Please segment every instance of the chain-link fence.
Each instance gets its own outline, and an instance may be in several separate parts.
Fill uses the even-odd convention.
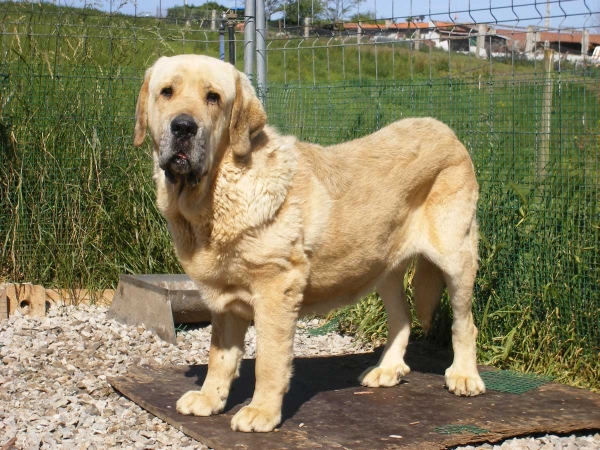
[[[554,359],[567,374],[585,370],[584,379],[597,381],[600,344],[600,213],[598,206],[600,191],[600,85],[597,55],[600,41],[598,4],[581,0],[538,2],[523,0],[476,8],[468,0],[437,10],[430,5],[397,5],[392,15],[350,19],[351,11],[333,23],[308,12],[295,20],[271,19],[267,36],[267,84],[261,88],[271,122],[283,131],[316,143],[331,144],[365,135],[402,117],[433,116],[449,124],[471,152],[480,183],[481,266],[476,289],[476,309],[483,349],[493,362],[540,370],[540,360],[549,367]],[[145,68],[158,56],[186,53],[220,54],[218,22],[211,11],[204,16],[140,17],[89,8],[83,10],[55,5],[1,2],[2,62],[0,69],[0,279],[74,287],[105,287],[116,284],[120,273],[180,272],[164,223],[155,209],[149,149],[134,150],[131,144],[135,101]],[[236,27],[236,67],[243,69],[243,11]]]
[[[268,74],[267,103],[271,120],[284,131],[325,145],[362,136],[402,117],[433,116],[451,125],[472,154],[481,188],[479,208],[481,266],[476,288],[476,312],[488,361],[506,363],[516,357],[523,368],[535,366],[541,352],[561,361],[575,346],[597,360],[600,348],[600,262],[599,258],[600,196],[600,85],[598,61],[594,56],[600,49],[600,36],[592,26],[598,16],[586,2],[555,2],[539,5],[523,2],[517,16],[518,7],[476,8],[436,13],[429,8],[404,18],[302,27],[271,40],[267,47]],[[592,362],[591,377],[599,378],[598,365]]]

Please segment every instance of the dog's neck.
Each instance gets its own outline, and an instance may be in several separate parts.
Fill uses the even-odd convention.
[[[282,145],[273,146],[272,142],[282,142],[279,140],[269,141],[266,133],[259,133],[252,141],[252,150],[245,160],[241,161],[230,152],[226,152],[218,170],[211,198],[211,207],[212,220],[211,241],[218,244],[224,244],[231,242],[250,229],[268,224],[275,216],[285,200],[296,168],[295,154],[285,146],[296,142],[292,137],[289,144],[284,137]]]
[[[252,139],[252,151],[243,159],[236,157],[230,149],[226,149],[215,162],[215,169],[197,185],[193,186],[181,182],[174,184],[170,183],[163,174],[158,176],[157,189],[163,191],[158,194],[158,207],[172,227],[183,219],[195,236],[194,244],[223,246],[232,243],[248,230],[266,225],[274,218],[284,202],[294,174],[296,170],[296,156],[292,149],[296,138],[283,138],[275,140],[268,140],[267,133],[261,132]],[[278,146],[273,146],[272,142],[278,142]]]

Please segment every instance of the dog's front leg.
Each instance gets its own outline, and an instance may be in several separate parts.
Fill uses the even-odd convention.
[[[239,367],[244,351],[244,337],[250,321],[229,312],[218,314],[212,313],[212,332],[208,371],[207,376],[200,391],[190,391],[183,395],[177,402],[177,411],[185,415],[207,416],[222,412],[226,403],[232,381],[239,376]]]
[[[300,294],[296,300],[282,293],[280,295],[266,296],[257,301],[254,306],[254,318],[257,335],[256,380],[255,391],[251,403],[243,408],[233,417],[231,424],[233,430],[248,432],[270,432],[280,423],[283,398],[288,389],[292,371],[293,349],[293,342],[298,314],[298,309]],[[289,288],[286,294],[290,292]]]

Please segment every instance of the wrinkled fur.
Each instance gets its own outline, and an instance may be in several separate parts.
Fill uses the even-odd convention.
[[[254,319],[257,332],[256,386],[253,401],[234,416],[231,428],[242,431],[272,431],[280,422],[283,396],[288,388],[292,370],[292,344],[298,315],[320,313],[354,302],[374,288],[380,293],[388,314],[389,339],[378,365],[367,369],[360,377],[362,384],[373,387],[396,385],[409,370],[403,359],[410,330],[410,317],[403,286],[404,273],[410,259],[418,259],[414,283],[416,313],[427,330],[445,283],[448,287],[453,309],[453,364],[446,372],[446,387],[457,395],[478,395],[486,390],[477,372],[475,342],[477,333],[471,311],[471,297],[478,260],[476,210],[478,188],[469,154],[449,128],[433,118],[400,120],[364,138],[326,148],[300,142],[265,125],[266,115],[246,76],[228,64],[205,56],[187,55],[160,59],[147,73],[136,108],[135,145],[141,145],[148,130],[153,142],[155,162],[162,152],[169,152],[169,122],[180,113],[190,114],[196,121],[207,144],[195,150],[205,152],[204,176],[196,185],[181,177],[171,182],[155,163],[158,208],[165,217],[184,271],[193,279],[214,316],[208,375],[201,390],[188,392],[176,403],[179,413],[205,416],[223,411],[232,380],[238,375],[246,327]],[[208,90],[219,92],[221,101],[217,107],[206,102]],[[166,84],[174,85],[173,97],[164,101],[159,90]]]

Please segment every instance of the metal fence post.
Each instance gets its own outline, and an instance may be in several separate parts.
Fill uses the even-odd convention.
[[[266,20],[264,4],[264,0],[256,0],[256,52],[257,58],[256,65],[257,79],[258,95],[263,105],[266,105],[266,84],[267,80],[266,67],[266,45],[265,41],[266,31]]]
[[[236,13],[231,12],[227,14],[228,42],[229,40],[229,62],[235,66],[236,57],[235,54],[235,37],[234,30],[236,17]]]
[[[551,115],[552,110],[553,79],[552,75],[554,63],[553,50],[547,48],[544,52],[544,82],[543,99],[540,128],[540,138],[537,159],[536,173],[538,180],[543,180],[547,173],[547,168],[550,158]]]
[[[362,39],[363,30],[362,29],[362,24],[359,20],[357,28],[357,43],[360,44]]]
[[[254,0],[245,0],[245,14],[244,37],[244,71],[251,81],[254,82],[255,73],[254,69],[255,55],[256,21],[255,23],[256,4]]]
[[[224,39],[225,31],[225,13],[223,13],[221,18],[219,21],[219,51],[220,59],[221,61],[225,61],[225,37]]]

